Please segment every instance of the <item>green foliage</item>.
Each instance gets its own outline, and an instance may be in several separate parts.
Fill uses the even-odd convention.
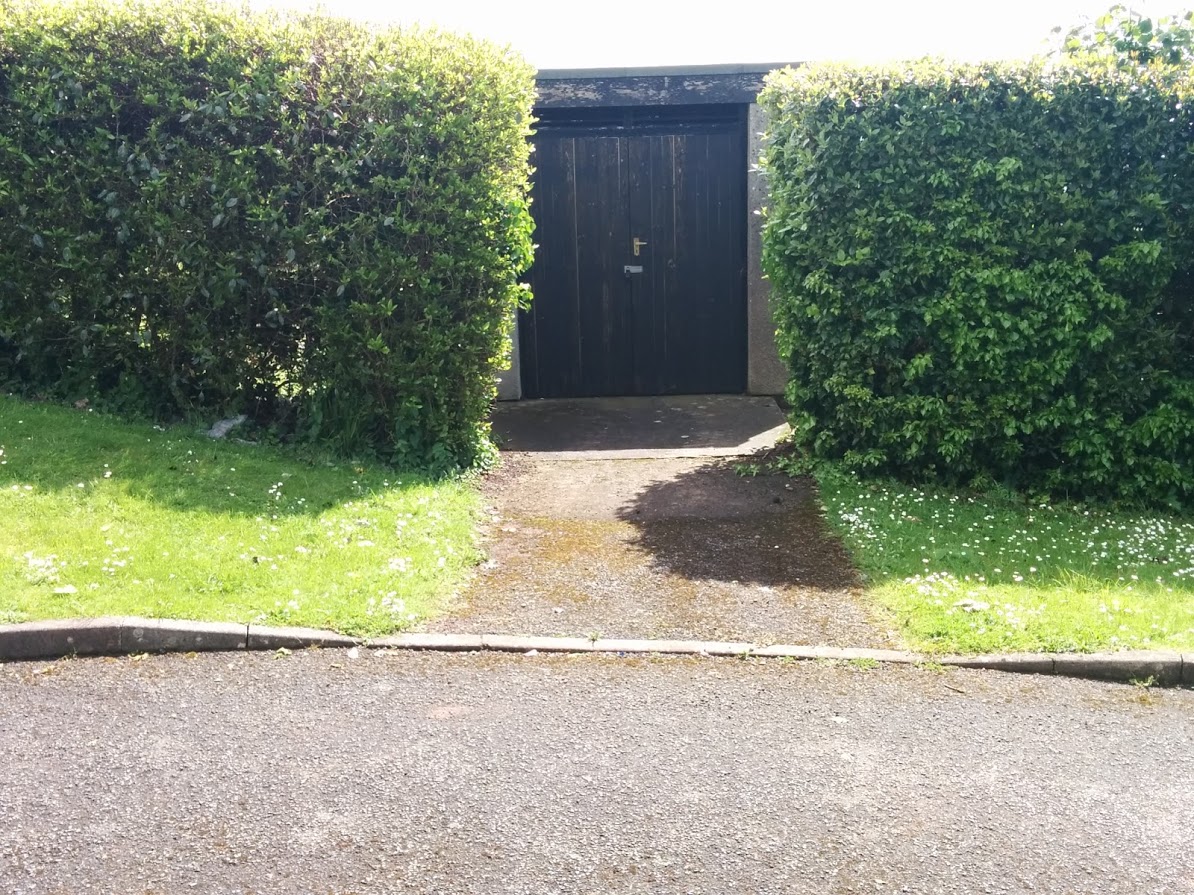
[[[1157,65],[1189,66],[1194,60],[1194,13],[1187,12],[1179,16],[1150,19],[1122,5],[1115,5],[1106,13],[1094,20],[1075,27],[1066,32],[1059,43],[1058,54],[1075,57],[1089,56],[1109,60],[1121,67]]]
[[[0,244],[0,379],[21,389],[162,418],[243,411],[280,434],[378,454],[392,461],[444,467],[476,463],[488,450],[486,420],[497,365],[508,350],[513,309],[529,298],[516,282],[531,260],[527,143],[534,70],[508,52],[468,38],[426,31],[378,31],[323,17],[280,19],[201,2],[48,3],[0,0]]]
[[[761,100],[772,118],[765,162],[772,196],[765,232],[764,264],[775,289],[779,343],[793,374],[789,392],[797,443],[815,458],[841,460],[850,468],[1100,498],[1123,498],[1184,508],[1194,502],[1194,304],[1189,299],[1194,244],[1189,214],[1194,194],[1188,85],[1173,70],[1126,70],[1090,61],[1079,67],[923,64],[856,69],[827,65],[773,73]]]

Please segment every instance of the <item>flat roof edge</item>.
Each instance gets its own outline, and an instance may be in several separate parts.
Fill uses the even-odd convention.
[[[612,68],[543,69],[538,71],[536,77],[540,80],[577,80],[595,78],[621,78],[703,76],[754,74],[765,74],[773,70],[803,64],[798,62],[780,62],[776,63],[756,63]]]

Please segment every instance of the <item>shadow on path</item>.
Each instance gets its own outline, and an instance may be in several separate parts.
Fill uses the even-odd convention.
[[[811,481],[779,475],[739,476],[728,462],[711,462],[647,484],[618,511],[618,518],[634,527],[636,534],[630,543],[649,555],[650,567],[688,579],[839,591],[860,583],[840,542],[826,529]]]

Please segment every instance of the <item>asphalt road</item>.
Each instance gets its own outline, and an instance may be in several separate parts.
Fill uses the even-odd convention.
[[[282,658],[259,654],[72,661],[0,666],[0,893],[220,893],[678,893],[1194,893],[1194,692],[984,673],[713,660],[391,654],[314,651]]]

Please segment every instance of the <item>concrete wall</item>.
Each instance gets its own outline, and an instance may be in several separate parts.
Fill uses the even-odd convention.
[[[762,271],[762,209],[767,203],[767,185],[758,167],[763,132],[766,128],[766,115],[755,103],[748,108],[747,175],[747,296],[748,356],[747,389],[751,395],[778,395],[784,392],[788,376],[786,367],[778,355],[774,335],[775,330],[770,305],[770,286]]]
[[[514,323],[512,339],[513,343],[510,360],[510,365],[503,371],[498,374],[498,382],[497,397],[499,401],[519,400],[522,396],[520,373],[520,359],[518,321],[518,312],[515,311]]]

